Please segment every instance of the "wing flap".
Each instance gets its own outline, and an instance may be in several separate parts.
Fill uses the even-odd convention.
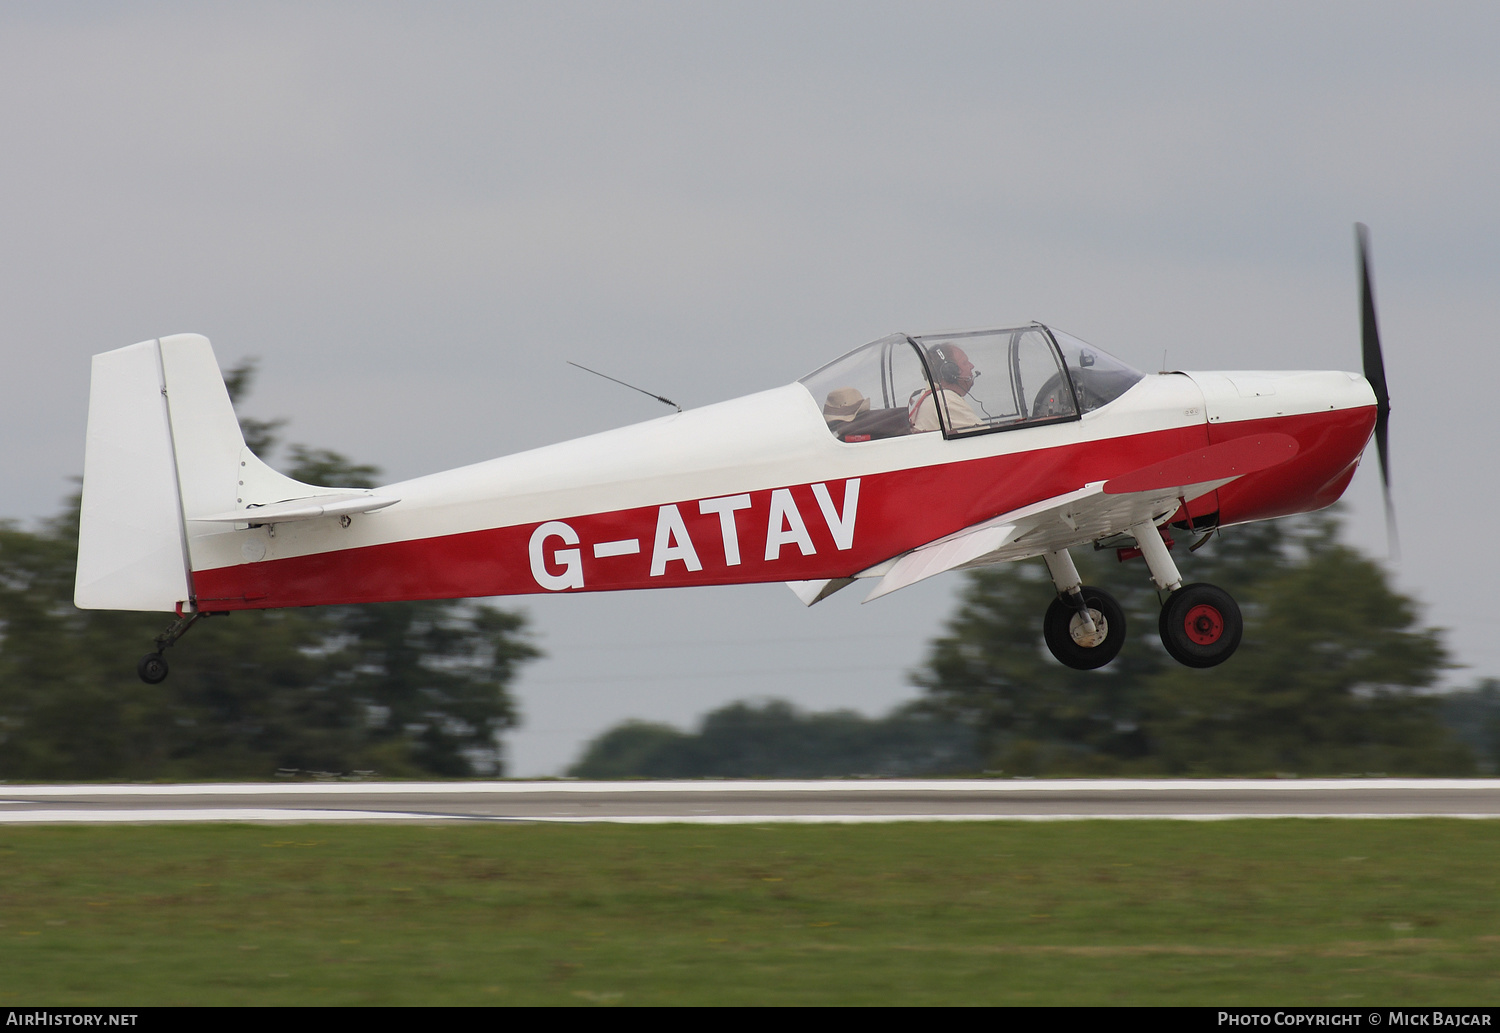
[[[1015,522],[995,525],[981,525],[912,551],[900,557],[869,593],[864,601],[868,602],[939,573],[962,566],[981,556],[998,550],[1013,540],[1019,527]]]

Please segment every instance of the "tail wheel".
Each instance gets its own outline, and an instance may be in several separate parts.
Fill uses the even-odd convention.
[[[168,675],[168,664],[160,652],[155,652],[144,655],[138,663],[137,672],[142,681],[148,684],[157,684],[163,681]]]
[[[1239,607],[1228,593],[1213,585],[1200,583],[1186,586],[1172,593],[1161,611],[1159,626],[1162,642],[1168,653],[1182,665],[1197,668],[1206,668],[1218,665],[1228,659],[1238,648],[1242,637],[1243,623]]]
[[[1063,665],[1080,670],[1096,669],[1109,663],[1118,655],[1125,640],[1126,629],[1124,613],[1116,600],[1105,591],[1084,585],[1081,589],[1084,602],[1096,627],[1090,634],[1082,615],[1074,606],[1060,597],[1054,598],[1044,617],[1044,637],[1049,650]]]

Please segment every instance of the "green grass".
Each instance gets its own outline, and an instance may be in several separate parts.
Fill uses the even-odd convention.
[[[0,829],[0,1005],[309,1004],[874,1004],[878,1003],[1475,1005],[1500,999],[1500,822],[1425,820],[1290,820],[778,826],[181,826]]]

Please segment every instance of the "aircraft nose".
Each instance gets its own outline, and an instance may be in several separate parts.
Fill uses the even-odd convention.
[[[1285,433],[1297,439],[1300,449],[1292,461],[1239,479],[1219,490],[1220,521],[1227,524],[1317,510],[1339,499],[1348,484],[1375,424],[1376,398],[1372,388],[1362,375],[1339,371],[1296,372],[1256,371],[1190,374],[1204,394],[1210,444],[1268,432]]]
[[[1307,415],[1376,405],[1375,393],[1362,375],[1343,371],[1230,371],[1188,374],[1204,392],[1206,417],[1209,424],[1231,423],[1246,420]]]

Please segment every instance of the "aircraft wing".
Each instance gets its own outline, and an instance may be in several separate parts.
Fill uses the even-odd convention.
[[[1168,517],[1182,504],[1225,485],[1236,478],[1275,466],[1292,458],[1299,449],[1295,439],[1282,433],[1244,437],[1188,452],[1108,480],[1092,482],[1076,490],[1013,510],[953,533],[860,572],[857,577],[879,577],[866,602],[947,570],[1019,560],[1098,540],[1149,520],[1156,524]],[[825,595],[836,590],[831,581]]]

